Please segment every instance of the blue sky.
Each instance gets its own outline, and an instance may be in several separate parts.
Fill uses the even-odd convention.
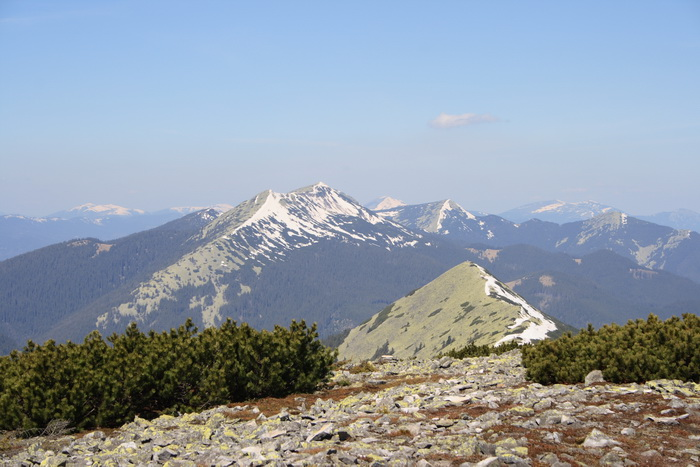
[[[533,201],[560,199],[567,201],[594,200],[640,215],[686,207],[700,212],[700,2],[694,1],[318,1],[69,1],[0,0],[0,212],[42,215],[87,202],[110,203],[149,210],[185,205],[236,204],[264,190],[287,191],[322,180],[363,202],[388,194],[412,204],[450,198],[468,209],[497,213]]]

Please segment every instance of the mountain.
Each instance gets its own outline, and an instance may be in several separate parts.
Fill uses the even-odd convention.
[[[562,252],[577,256],[589,254],[602,249],[608,249],[624,257],[634,260],[640,266],[672,272],[700,283],[700,234],[686,230],[678,230],[638,219],[616,211],[609,211],[586,220],[561,224],[534,219],[517,224],[496,215],[477,216],[465,210],[455,203],[448,200],[418,205],[404,206],[377,212],[382,216],[412,229],[438,234],[464,246],[480,244],[498,247],[520,244],[532,245],[545,250]]]
[[[520,245],[492,248],[486,246],[469,248],[470,255],[469,259],[485,266],[511,288],[540,310],[568,324],[581,328],[590,323],[597,327],[610,323],[624,324],[631,319],[646,318],[651,312],[664,319],[684,313],[697,313],[700,309],[700,285],[693,281],[668,272],[641,267],[635,262],[608,250],[601,250],[577,257],[563,253],[546,251],[530,245]]]
[[[412,229],[440,235],[463,244],[488,242],[497,237],[512,237],[518,226],[497,216],[483,216],[479,217],[451,200],[442,201],[413,205],[405,205],[383,210],[376,211],[378,215]]]
[[[558,200],[552,200],[540,202],[532,203],[501,213],[500,216],[513,222],[517,223],[521,223],[531,219],[536,219],[560,224],[584,220],[612,211],[617,211],[616,209],[593,201],[575,202],[566,202]]]
[[[123,326],[134,319],[149,326],[162,327],[171,324],[173,314],[162,312],[171,308],[186,312],[204,325],[217,325],[229,316],[257,327],[268,327],[272,324],[282,324],[294,317],[302,316],[311,321],[317,321],[324,332],[341,330],[366,318],[372,301],[393,298],[398,284],[415,284],[415,272],[400,272],[397,267],[404,262],[414,263],[416,255],[425,256],[431,275],[447,268],[429,257],[441,255],[430,240],[369,211],[347,196],[321,183],[285,194],[266,191],[234,208],[203,229],[197,239],[198,246],[175,263],[155,274],[131,293],[130,298],[97,318],[98,327]],[[351,288],[359,282],[366,291],[356,290],[352,292],[364,296],[358,301],[370,301],[364,306],[336,301],[337,295],[326,305],[317,300],[345,284]],[[381,281],[377,275],[387,273],[380,265],[386,262],[394,263],[392,282],[399,283],[378,294],[366,281],[371,277]],[[273,278],[286,286],[278,292],[274,290]],[[293,295],[288,287],[302,287]],[[426,280],[424,269],[416,277]],[[273,300],[285,296],[281,303]]]
[[[63,211],[59,211],[48,217],[30,217],[14,215],[0,216],[0,260],[5,259],[46,246],[72,239],[94,237],[106,241],[116,239],[134,233],[154,228],[187,214],[202,210],[207,208],[182,207],[167,209],[149,213],[142,210],[113,205],[97,205],[89,203]],[[211,208],[221,212],[232,207],[229,205],[218,205]]]
[[[575,255],[587,254],[602,249],[610,250],[633,260],[641,266],[668,271],[700,282],[700,234],[686,230],[677,230],[637,219],[619,212],[610,212],[582,222],[565,224],[560,227],[555,243],[550,243],[547,248]]]
[[[69,209],[64,211],[60,211],[53,214],[49,217],[67,219],[79,217],[93,219],[101,219],[106,217],[119,216],[136,216],[145,214],[145,211],[138,209],[133,209],[111,204],[102,205],[98,205],[91,203],[87,203]]]
[[[400,206],[407,205],[403,201],[387,196],[383,196],[371,201],[364,206],[371,210],[375,211],[389,209]]]
[[[478,345],[494,345],[511,340],[530,342],[553,336],[571,328],[559,323],[537,310],[480,266],[470,262],[464,262],[454,267],[426,285],[412,292],[390,305],[363,324],[351,330],[338,349],[340,358],[359,360],[375,359],[383,354],[391,354],[399,358],[430,358],[440,353],[458,349],[470,343]]]
[[[92,238],[73,240],[38,249],[0,262],[0,332],[20,344],[28,339],[43,340],[50,338],[70,338],[79,342],[94,326],[80,327],[80,320],[72,321],[81,309],[104,302],[110,296],[120,296],[120,289],[130,290],[151,273],[168,265],[184,254],[192,244],[191,237],[219,214],[214,210],[205,210],[181,218],[151,230],[108,242]]]
[[[672,228],[680,230],[692,230],[696,232],[700,232],[700,213],[686,209],[681,209],[671,212],[663,212],[648,216],[634,216],[639,219],[658,224],[672,227]]]
[[[408,205],[395,206],[392,208],[377,210],[377,214],[385,218],[414,229],[421,230],[432,233],[448,234],[451,228],[465,229],[469,222],[476,220],[475,216],[451,200],[445,200],[437,202],[407,206]]]
[[[166,213],[175,212],[181,215],[183,215],[199,211],[206,209],[212,209],[218,212],[222,213],[230,210],[234,208],[234,206],[229,204],[221,203],[216,205],[208,206],[203,206],[199,207],[191,206],[185,206],[175,207],[155,212],[155,214],[162,213]]]
[[[94,328],[106,334],[122,330],[133,320],[143,329],[170,329],[191,316],[199,326],[217,325],[227,318],[247,322],[257,328],[270,328],[277,324],[288,325],[292,318],[318,322],[321,334],[325,335],[349,328],[369,317],[375,311],[462,261],[467,252],[438,237],[417,233],[374,214],[349,197],[325,185],[319,184],[284,194],[266,191],[217,217],[215,211],[196,225],[182,226],[181,222],[194,214],[154,229],[107,242],[93,239],[65,242],[0,262],[0,320],[6,332],[20,342],[29,339],[79,340]]]
[[[94,223],[81,219],[37,218],[15,215],[0,216],[0,261],[29,251],[73,238],[95,236],[101,230]]]

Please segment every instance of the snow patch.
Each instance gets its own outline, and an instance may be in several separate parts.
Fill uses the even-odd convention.
[[[515,339],[519,339],[526,344],[536,340],[546,339],[549,332],[556,331],[557,327],[555,323],[547,318],[538,310],[533,307],[521,297],[513,292],[508,290],[501,285],[494,276],[490,275],[480,266],[476,265],[479,269],[481,273],[481,277],[486,281],[485,286],[485,292],[487,296],[492,296],[516,304],[520,306],[520,315],[509,329],[515,329],[527,322],[530,323],[528,327],[520,333],[510,334],[499,340],[496,345]]]
[[[566,203],[565,203],[561,201],[557,201],[557,202],[547,205],[533,211],[533,213],[540,213],[544,212],[553,211],[565,206]]]

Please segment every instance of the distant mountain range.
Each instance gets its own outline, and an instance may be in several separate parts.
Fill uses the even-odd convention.
[[[199,326],[216,325],[229,318],[260,328],[289,324],[291,318],[317,322],[322,337],[353,328],[392,303],[466,260],[479,264],[538,309],[561,321],[579,327],[644,317],[651,312],[664,316],[700,309],[700,250],[697,233],[676,230],[610,211],[588,220],[561,225],[537,220],[517,224],[501,217],[470,212],[449,200],[410,206],[394,204],[390,208],[373,212],[346,195],[321,183],[288,193],[265,191],[225,212],[209,209],[189,214],[152,229],[111,240],[88,238],[66,241],[0,261],[0,350],[33,339],[79,340],[95,328],[106,334],[124,329],[133,320],[143,329],[170,329],[191,316]],[[148,214],[130,213],[123,218],[140,218]],[[77,220],[87,219],[83,212]]]
[[[593,201],[577,202],[566,202],[558,200],[552,200],[528,204],[502,213],[501,212],[500,216],[516,223],[521,223],[532,219],[536,219],[560,224],[585,220],[589,219],[608,212],[620,210]]]
[[[547,222],[535,219],[518,224],[494,215],[478,217],[451,201],[445,201],[409,206],[402,206],[376,212],[381,216],[413,229],[438,234],[462,245],[482,244],[497,247],[520,244],[533,245],[546,250],[562,252],[574,255],[586,255],[604,248],[633,260],[641,266],[672,272],[700,282],[700,234],[694,231],[680,230],[643,221],[615,211],[609,211],[587,220],[562,224]]]
[[[700,232],[700,214],[691,210],[685,209],[681,209],[671,212],[664,212],[648,216],[635,216],[639,219],[658,224],[672,227],[676,229],[681,229],[692,230],[696,232]]]
[[[578,202],[567,202],[556,200],[528,204],[502,213],[499,216],[516,223],[521,223],[534,219],[561,224],[587,220],[600,215],[612,212],[624,212],[619,209],[592,201]],[[633,215],[635,218],[680,230],[692,230],[700,233],[700,213],[685,209],[680,209],[670,212],[663,212],[652,215]]]
[[[200,207],[177,207],[149,213],[142,210],[113,205],[97,205],[88,203],[77,207],[55,213],[47,217],[29,217],[18,215],[0,215],[0,261],[24,253],[46,246],[71,239],[94,237],[104,240],[111,240],[159,226],[186,214],[205,209]],[[212,208],[221,211],[231,209],[231,205],[217,205]]]
[[[177,207],[151,212],[111,204],[99,205],[87,203],[65,210],[56,212],[47,217],[34,217],[0,214],[0,261],[39,248],[71,239],[92,237],[104,240],[110,240],[159,226],[184,215],[206,208],[202,207]],[[497,216],[516,224],[534,219],[561,224],[589,219],[602,214],[620,210],[591,201],[569,203],[555,200],[529,204],[505,212]],[[680,230],[700,231],[700,214],[686,209],[670,212],[664,212],[649,216],[634,216],[639,219]],[[389,211],[395,208],[405,208],[407,203],[388,196],[384,196],[367,203],[365,207],[374,211]],[[466,211],[452,200],[410,206],[409,211],[423,208],[438,209],[446,203],[476,217],[489,217],[488,213],[477,211]],[[209,207],[222,213],[234,207],[228,204],[219,204]],[[419,229],[431,231],[417,225]],[[411,222],[410,215],[406,221]]]

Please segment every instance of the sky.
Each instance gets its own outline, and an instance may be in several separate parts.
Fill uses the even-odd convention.
[[[687,208],[700,213],[700,4],[697,0],[619,1],[364,1],[209,1],[70,1],[0,0],[0,213],[40,216],[85,203],[114,204],[151,211],[176,206],[235,205],[267,189],[284,192],[322,181],[364,203],[386,194],[413,205],[450,198],[469,210],[497,213],[528,203],[557,199],[568,201],[594,200],[636,215]]]

